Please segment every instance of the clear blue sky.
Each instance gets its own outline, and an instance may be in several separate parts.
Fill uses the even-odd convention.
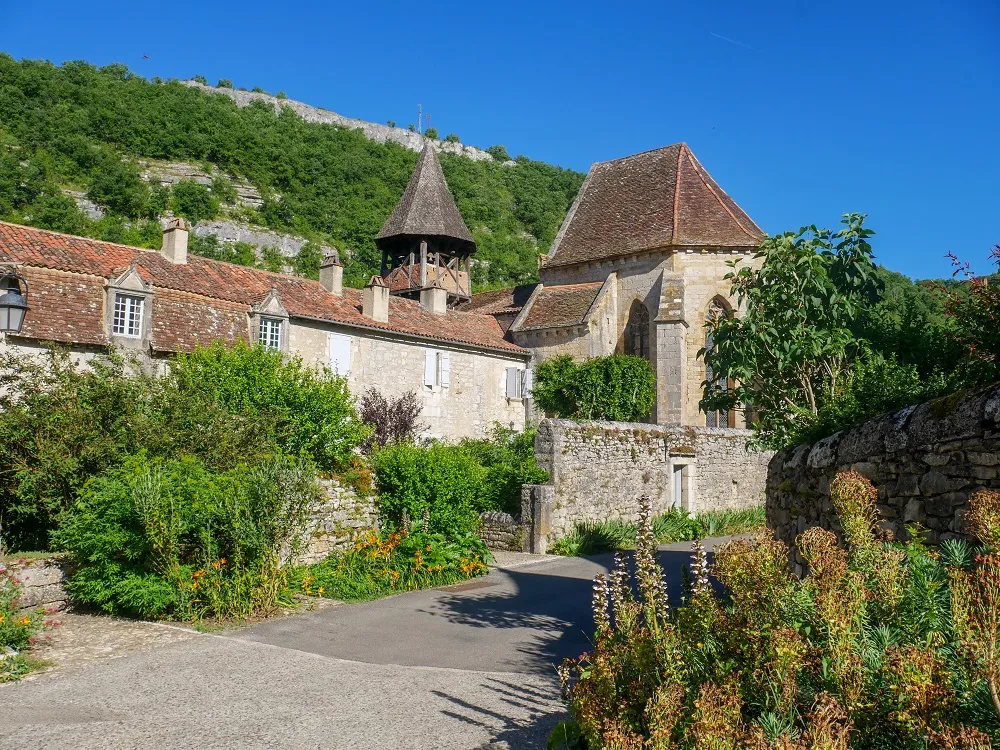
[[[949,275],[945,252],[952,249],[986,272],[988,249],[1000,240],[1000,5],[999,0],[838,0],[664,0],[646,3],[568,2],[485,3],[265,2],[15,2],[0,0],[0,49],[16,57],[125,63],[143,76],[229,78],[239,87],[260,87],[371,122],[413,123],[419,102],[442,134],[454,132],[473,145],[505,144],[510,152],[582,170],[597,162],[684,140],[718,181],[766,231],[773,233],[811,223],[833,226],[844,211],[869,212],[879,262],[914,277]]]

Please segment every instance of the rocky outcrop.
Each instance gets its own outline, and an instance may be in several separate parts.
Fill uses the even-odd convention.
[[[182,181],[189,181],[207,186],[211,186],[215,178],[221,175],[230,181],[236,194],[236,204],[250,208],[261,208],[264,202],[260,192],[249,181],[222,172],[214,165],[209,173],[199,165],[183,162],[156,161],[141,159],[137,162],[141,170],[140,175],[145,182],[171,187]]]
[[[198,222],[192,230],[196,236],[216,236],[221,243],[233,243],[240,242],[252,245],[261,250],[266,247],[274,248],[283,256],[289,258],[296,256],[308,240],[302,237],[285,234],[224,219]],[[339,255],[334,248],[323,246],[322,250],[325,255]]]
[[[306,122],[329,124],[360,131],[370,140],[380,143],[393,142],[417,152],[422,151],[425,144],[429,143],[439,152],[457,154],[476,161],[493,161],[493,156],[484,150],[454,142],[432,139],[406,129],[377,124],[357,119],[342,116],[334,112],[289,99],[280,99],[265,93],[213,87],[189,80],[181,82],[185,85],[230,97],[242,108],[257,100],[270,104],[277,113],[286,107],[290,108]],[[508,161],[503,164],[516,165],[515,161]]]

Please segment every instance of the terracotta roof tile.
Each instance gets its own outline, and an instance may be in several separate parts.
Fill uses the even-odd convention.
[[[544,286],[537,292],[525,318],[521,323],[517,330],[527,330],[575,325],[582,324],[603,286],[603,282],[552,286]]]
[[[595,164],[591,169],[545,262],[546,266],[565,265],[621,256],[669,246],[755,247],[765,235],[750,218],[718,185],[701,165],[686,144],[681,143],[619,159]]]
[[[57,341],[105,344],[103,313],[103,282],[118,276],[133,264],[143,279],[157,290],[171,290],[188,295],[155,295],[153,315],[158,317],[160,308],[187,321],[186,327],[174,324],[170,333],[154,321],[154,345],[171,351],[191,348],[191,342],[244,338],[247,325],[244,316],[275,287],[289,315],[381,330],[442,341],[526,355],[528,351],[505,340],[500,324],[490,315],[450,310],[442,316],[425,311],[416,301],[392,297],[388,323],[379,323],[361,314],[362,290],[345,288],[343,298],[330,294],[316,281],[244,267],[191,255],[183,266],[170,263],[157,252],[0,222],[0,262],[17,263],[31,283],[28,314],[23,335]],[[91,278],[80,281],[55,281],[40,269],[60,270]],[[77,309],[73,329],[61,328],[60,318]]]
[[[459,308],[465,311],[473,311],[483,314],[495,315],[519,313],[538,284],[526,284],[508,288],[483,292],[473,295],[472,300],[463,304]]]

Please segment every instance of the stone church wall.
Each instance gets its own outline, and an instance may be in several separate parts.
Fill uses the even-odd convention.
[[[887,414],[809,445],[798,446],[777,453],[769,463],[767,483],[767,523],[789,546],[804,529],[818,525],[838,532],[840,528],[830,500],[830,483],[838,472],[853,469],[869,478],[879,490],[878,507],[884,527],[903,539],[906,524],[917,523],[929,530],[929,542],[936,543],[963,535],[969,495],[978,488],[1000,489],[1000,384],[977,392],[955,395]]]
[[[550,473],[547,498],[545,534],[550,542],[571,532],[577,523],[610,520],[635,521],[639,496],[650,495],[655,513],[661,513],[676,505],[694,513],[723,509],[763,505],[768,453],[747,452],[745,445],[749,430],[684,427],[663,427],[641,423],[587,422],[545,419],[539,425],[535,448],[540,465]],[[681,496],[675,497],[675,471],[680,472]]]

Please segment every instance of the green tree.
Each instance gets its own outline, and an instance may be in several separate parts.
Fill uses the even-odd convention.
[[[727,410],[751,403],[757,414],[758,439],[763,445],[780,446],[816,419],[824,399],[835,393],[855,342],[851,329],[860,314],[861,307],[877,298],[879,288],[869,239],[875,232],[863,226],[864,215],[848,213],[843,220],[844,227],[838,233],[812,226],[765,239],[751,264],[737,269],[738,260],[731,263],[735,270],[727,275],[742,314],[717,317],[706,322],[709,346],[701,352],[714,377],[703,384],[702,407],[706,410]]]
[[[486,149],[487,153],[491,154],[497,161],[507,161],[511,159],[506,149],[503,145],[495,145]]]
[[[537,368],[533,396],[536,404],[546,412],[558,417],[620,421],[643,421],[648,419],[655,401],[656,387],[655,375],[649,361],[643,358],[625,355],[613,355],[606,357],[593,358],[579,364],[567,356],[559,356],[544,362]]]
[[[205,185],[189,180],[182,180],[173,186],[171,204],[175,213],[188,219],[193,223],[214,218],[218,214],[219,206],[219,201]]]
[[[456,143],[460,142],[460,136],[454,133],[450,133],[446,135],[444,141],[452,143]]]
[[[124,162],[116,156],[106,156],[91,179],[88,195],[93,201],[105,207],[112,212],[128,218],[138,218],[146,213],[148,198],[148,190],[146,185],[141,179],[137,168],[132,164]]]
[[[433,127],[428,127],[424,133],[427,138],[436,139],[438,138],[438,130]]]

